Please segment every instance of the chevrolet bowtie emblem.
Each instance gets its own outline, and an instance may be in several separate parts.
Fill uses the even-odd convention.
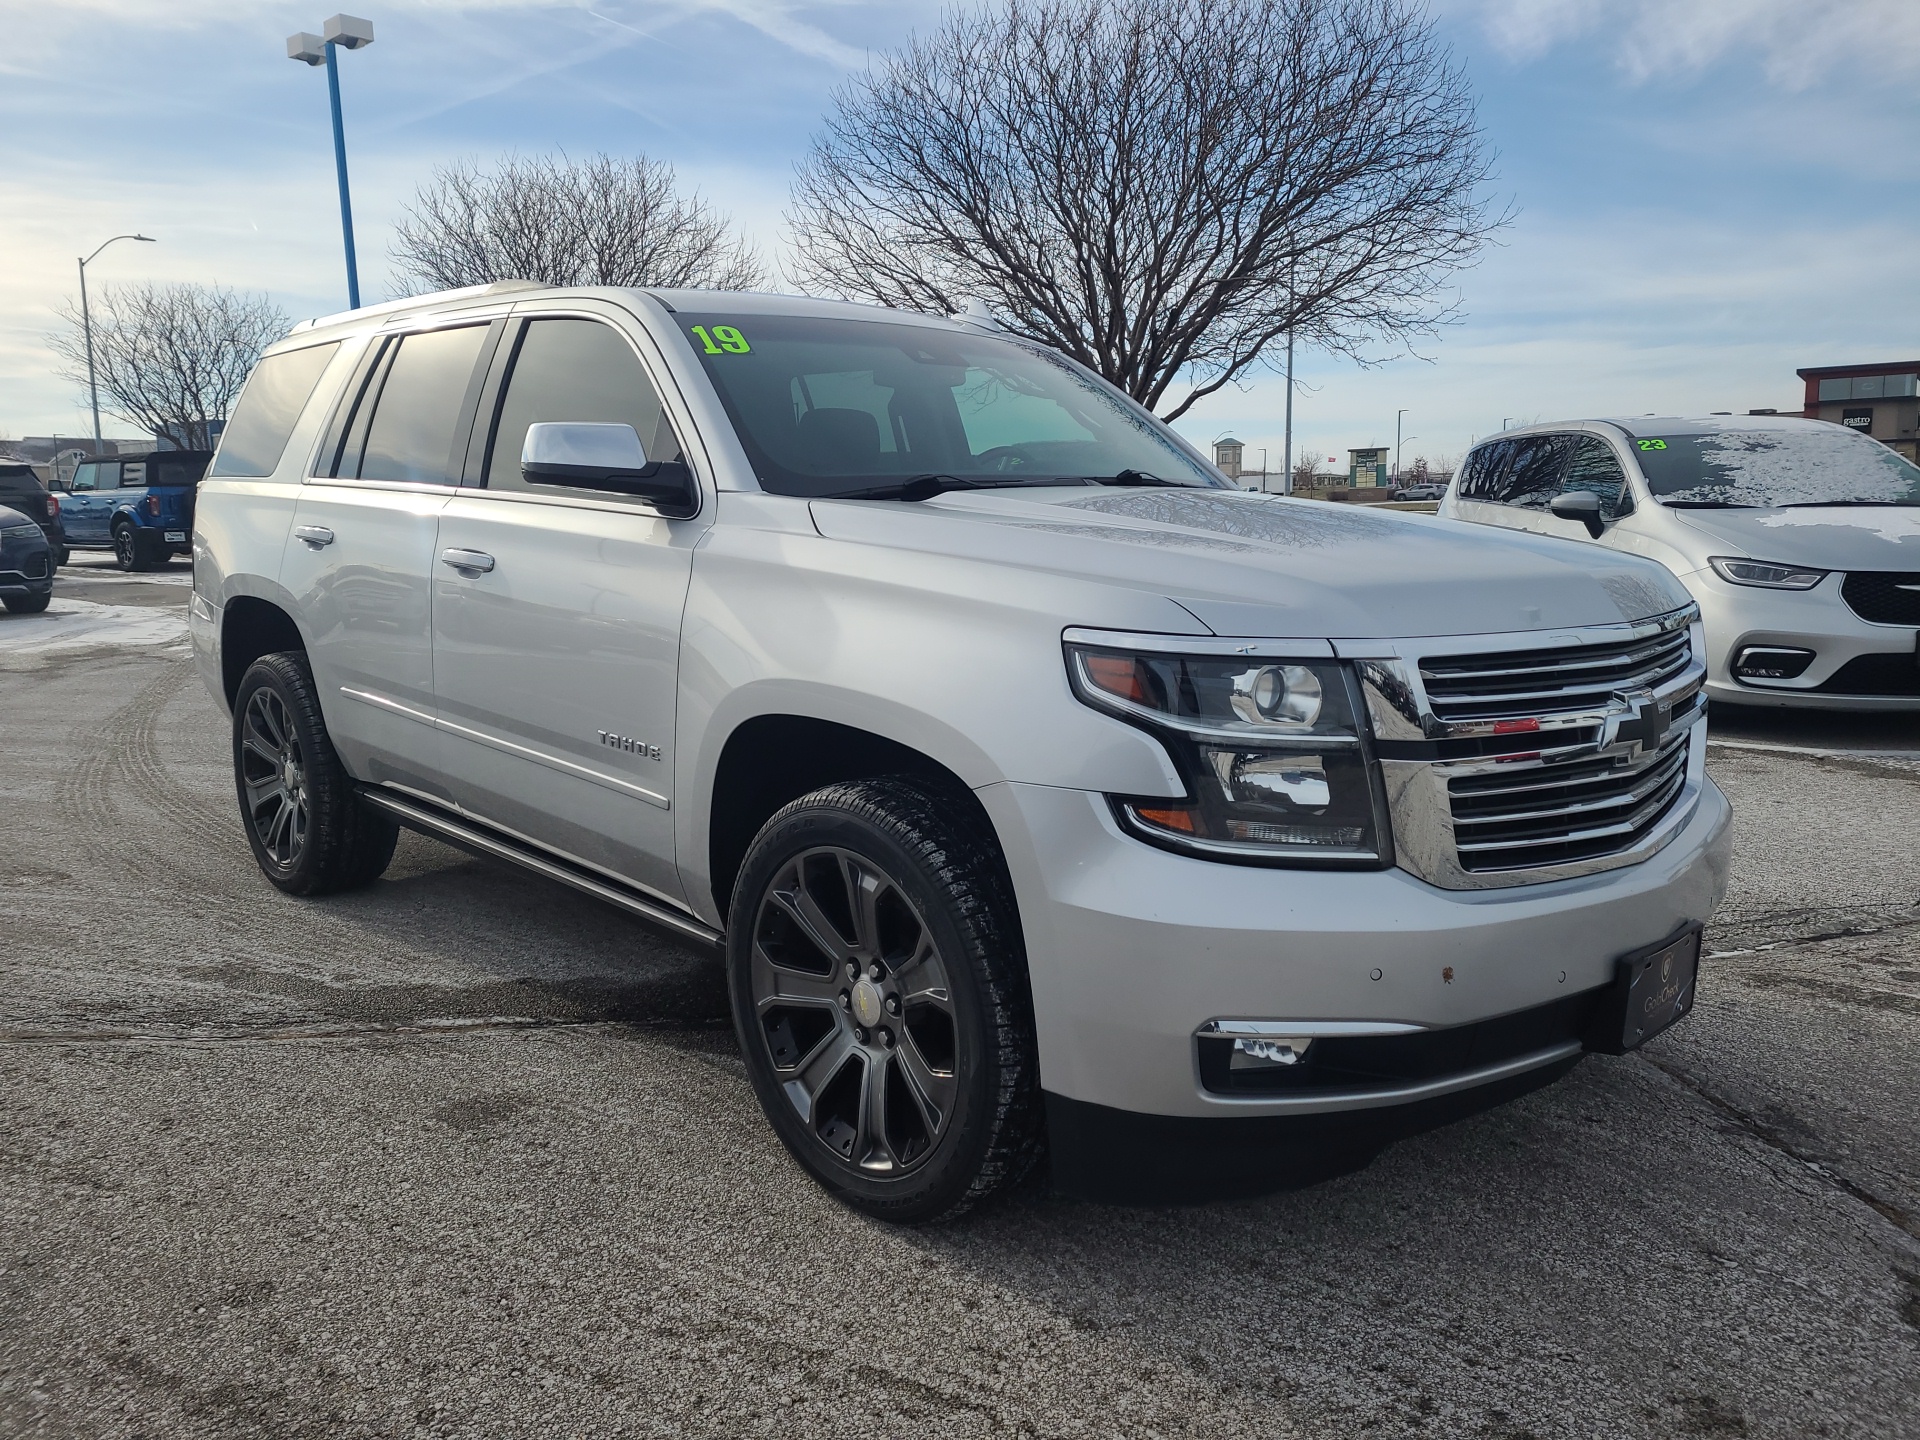
[[[1671,705],[1659,703],[1648,693],[1616,697],[1631,707],[1627,712],[1610,714],[1602,728],[1600,743],[1603,750],[1630,744],[1635,746],[1638,755],[1647,755],[1657,751],[1669,731],[1671,720]]]

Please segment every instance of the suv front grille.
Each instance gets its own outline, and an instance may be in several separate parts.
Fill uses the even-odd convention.
[[[1360,672],[1388,800],[1396,864],[1431,884],[1456,891],[1538,884],[1640,863],[1664,848],[1692,816],[1705,783],[1705,665],[1696,647],[1699,612],[1691,606],[1642,621],[1577,629],[1549,648],[1536,633],[1400,643],[1395,657],[1361,661]]]
[[[1847,604],[1859,617],[1872,623],[1920,626],[1920,572],[1855,572],[1847,575],[1842,585],[1841,593]]]
[[[1611,855],[1634,846],[1666,816],[1682,792],[1687,774],[1690,728],[1670,739],[1654,754],[1626,761],[1605,757],[1563,765],[1451,779],[1448,791],[1460,864],[1465,871],[1513,870]]]
[[[1608,644],[1539,650],[1423,658],[1420,673],[1434,718],[1447,722],[1526,717],[1542,718],[1567,713],[1606,709],[1616,692],[1653,689],[1685,671],[1691,659],[1690,631],[1683,627],[1666,633]]]

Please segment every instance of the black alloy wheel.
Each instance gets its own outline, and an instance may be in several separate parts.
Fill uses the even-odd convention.
[[[297,864],[308,843],[311,812],[305,781],[305,756],[285,701],[274,688],[262,686],[252,692],[240,721],[240,780],[247,823],[274,865],[289,870]]]
[[[904,779],[883,779],[829,787],[788,805],[763,828],[743,866],[732,908],[728,967],[736,1021],[757,1093],[777,1133],[811,1174],[850,1203],[881,1218],[911,1221],[949,1217],[1020,1177],[1038,1154],[1039,1096],[1023,956],[998,849],[980,826],[954,822],[956,804]]]
[[[842,847],[804,850],[784,866],[763,895],[752,951],[754,1003],[788,1102],[832,1152],[875,1176],[902,1173],[927,1161],[954,1112],[956,1048],[952,991],[937,943],[899,884],[866,858]]]
[[[397,841],[397,824],[361,801],[328,735],[305,654],[295,651],[266,655],[253,662],[242,678],[234,703],[233,758],[236,789],[248,842],[263,873],[276,887],[295,895],[315,895],[367,885],[387,869]]]
[[[123,571],[131,572],[141,568],[141,556],[137,538],[133,526],[124,524],[115,527],[112,533],[112,547],[118,567]]]

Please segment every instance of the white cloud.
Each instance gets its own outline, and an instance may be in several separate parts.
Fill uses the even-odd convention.
[[[1604,47],[1627,76],[1638,82],[1695,73],[1728,58],[1755,58],[1770,83],[1797,91],[1840,72],[1871,82],[1909,83],[1920,67],[1920,5],[1913,0],[1445,0],[1448,13],[1473,17],[1507,58],[1525,62],[1572,43]]]

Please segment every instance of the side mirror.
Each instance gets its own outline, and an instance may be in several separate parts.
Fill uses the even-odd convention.
[[[1606,529],[1599,497],[1590,491],[1571,491],[1554,496],[1548,508],[1555,517],[1584,523],[1591,538],[1600,538]]]
[[[682,462],[650,462],[633,426],[619,423],[544,422],[528,426],[520,462],[524,479],[532,485],[557,485],[610,491],[648,499],[668,511],[691,513],[698,506],[691,473]]]

